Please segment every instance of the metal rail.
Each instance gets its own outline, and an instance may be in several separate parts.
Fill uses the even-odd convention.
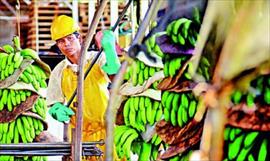
[[[23,144],[25,143],[13,144],[0,144],[0,155],[4,155],[23,156],[36,156],[34,155],[43,156],[70,156],[71,154],[72,147],[72,143],[64,142],[60,142],[58,143],[31,143]],[[95,145],[103,145],[104,141],[102,139],[101,141],[93,142],[86,142],[82,143],[82,156],[102,156],[103,152]]]

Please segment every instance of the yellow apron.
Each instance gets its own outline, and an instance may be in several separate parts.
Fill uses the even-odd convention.
[[[102,70],[98,64],[95,64],[89,73],[84,83],[84,92],[83,115],[83,126],[82,141],[98,141],[102,139],[105,140],[106,131],[104,115],[107,107],[109,97],[109,93],[107,89],[108,84],[108,80],[106,74]],[[77,86],[77,76],[75,72],[69,67],[68,67],[63,70],[62,81],[62,91],[65,97],[69,99]],[[71,128],[75,128],[75,115],[71,119],[69,129],[69,138],[71,138]],[[105,146],[101,146],[100,149],[105,153]],[[89,64],[89,63],[85,65],[84,71],[86,70]],[[72,102],[71,107],[75,112],[76,110],[73,106]],[[95,157],[90,160],[95,160]],[[77,100],[75,98],[73,102]]]

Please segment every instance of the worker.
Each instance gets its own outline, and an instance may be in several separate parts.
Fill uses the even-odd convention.
[[[70,121],[69,132],[69,138],[71,138],[71,128],[75,128],[75,119],[74,112],[76,112],[76,100],[74,100],[70,107],[62,106],[72,95],[77,86],[77,80],[78,66],[82,44],[82,37],[79,32],[79,26],[72,18],[65,15],[60,15],[53,20],[51,27],[51,38],[56,41],[56,45],[65,56],[66,58],[57,65],[53,70],[48,84],[47,99],[48,106],[50,107],[49,112],[53,118],[61,122]],[[104,51],[93,67],[84,81],[83,115],[83,122],[82,141],[86,142],[93,141],[105,140],[106,129],[105,124],[105,119],[104,117],[109,98],[108,85],[110,81],[108,76],[116,74],[120,67],[120,63],[118,59],[115,47],[115,38],[112,31],[108,30],[101,31],[101,38],[96,40],[101,44]],[[93,59],[97,53],[89,52],[86,55],[84,71],[88,68]],[[100,147],[104,153],[105,151],[105,146]]]

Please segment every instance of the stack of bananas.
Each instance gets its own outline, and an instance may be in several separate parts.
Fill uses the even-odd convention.
[[[156,132],[149,134],[148,133],[149,129],[155,129],[155,124],[163,119],[171,124],[182,128],[192,120],[197,110],[197,100],[193,94],[191,89],[183,92],[175,92],[169,89],[159,89],[159,84],[164,80],[159,80],[154,82],[149,88],[159,91],[162,90],[159,98],[154,98],[153,95],[136,94],[128,96],[123,106],[123,124],[115,126],[114,140],[118,157],[130,160],[131,151],[132,152],[138,155],[138,160],[156,160],[161,155],[161,151],[165,150],[169,145],[166,144]],[[176,55],[172,56],[169,54],[163,52],[161,46],[158,45],[156,41],[159,37],[166,35],[173,39],[173,42],[186,48],[194,48],[195,42],[198,36],[197,30],[196,30],[192,21],[185,18],[170,23],[166,31],[156,33],[148,37],[144,42],[145,45],[149,54],[154,54],[162,60],[164,68],[155,67],[146,65],[147,63],[137,59],[129,66],[124,76],[124,79],[132,83],[133,86],[144,85],[144,82],[148,80],[158,72],[163,72],[164,76],[173,78],[183,74],[179,82],[186,81],[192,81],[187,69],[193,67],[189,62],[192,56],[191,54]],[[171,160],[187,160],[192,151],[192,149],[179,155],[175,155]],[[208,62],[203,65],[204,68],[209,68],[210,65]],[[148,134],[148,139],[142,136]],[[175,40],[175,34],[179,36]],[[208,73],[208,69],[203,71]]]
[[[270,159],[270,155],[267,153],[270,149],[269,138],[270,132],[264,129],[258,130],[253,129],[252,125],[249,125],[250,129],[244,129],[240,127],[241,125],[238,127],[227,125],[224,132],[224,143],[225,141],[224,150],[224,155],[223,157],[225,161],[234,160],[248,160],[252,161],[256,160],[265,161]],[[231,109],[235,109],[235,106],[242,107],[240,106],[255,109],[251,112],[257,113],[260,108],[268,108],[270,104],[270,74],[260,75],[251,81],[249,88],[245,91],[236,88],[231,95],[231,99],[232,105]],[[268,120],[267,116],[263,115],[269,115],[264,113],[260,113],[259,117],[263,120]]]
[[[250,130],[244,130],[240,128],[229,126],[227,126],[224,133],[224,139],[225,143],[224,148],[224,161],[234,160],[241,161],[245,160],[254,161],[256,160],[261,161],[266,161],[270,159],[270,155],[268,153],[270,146],[269,142],[270,142],[269,136],[270,134],[269,132],[262,132]]]
[[[127,71],[124,76],[124,79],[127,80],[131,79],[133,86],[142,85],[143,85],[143,83],[151,77],[157,72],[161,70],[161,68],[153,67],[147,65],[143,62],[139,60],[135,60],[130,67],[127,68]],[[154,89],[157,89],[157,84],[158,86],[159,81],[157,81],[152,84]]]
[[[164,117],[165,121],[170,122],[173,126],[177,126],[177,125],[181,127],[185,126],[194,116],[196,112],[197,108],[197,101],[195,97],[193,96],[192,92],[186,92],[178,93],[166,91],[162,93],[162,101],[161,99],[162,104],[165,108],[164,109]]]
[[[148,96],[140,95],[142,96],[131,96],[127,98],[123,108],[124,125],[116,126],[115,131],[114,140],[118,157],[123,158],[130,160],[131,158],[130,156],[132,151],[139,156],[139,160],[156,160],[158,155],[158,151],[160,146],[162,142],[161,138],[156,134],[153,135],[150,140],[145,141],[140,134],[146,132],[147,126],[154,126],[155,122],[159,121],[162,117],[163,113],[163,108],[159,100],[157,100]],[[133,86],[142,85],[151,77],[157,72],[161,71],[161,68],[153,67],[147,65],[143,62],[139,60],[135,60],[131,66],[130,66],[125,74],[125,79],[132,82]],[[159,81],[155,81],[150,88],[156,90],[158,85]]]
[[[46,116],[47,108],[46,102],[44,94],[40,94],[47,88],[46,80],[48,77],[43,68],[40,67],[34,60],[39,59],[35,51],[31,49],[25,49],[21,50],[18,37],[13,37],[14,47],[10,45],[4,45],[0,54],[1,67],[0,68],[1,82],[8,81],[8,78],[16,79],[15,83],[11,84],[7,87],[0,88],[0,114],[2,117],[0,121],[0,144],[21,143],[31,143],[41,132],[45,130],[46,126],[45,120]],[[22,160],[37,161],[46,161],[48,157],[38,156],[31,156],[19,157],[4,155],[0,155],[0,161],[18,161]],[[25,59],[32,61],[33,63],[24,68],[22,67]],[[29,97],[35,96],[36,100]]]
[[[243,92],[240,90],[238,90],[236,89],[231,96],[231,98],[232,102],[236,105],[241,103],[242,102],[246,102],[246,103],[248,107],[252,107],[256,101],[264,104],[266,105],[270,105],[270,76],[269,74],[267,75],[261,75],[255,79],[251,81],[250,91],[249,89],[247,92]]]
[[[167,34],[168,35],[170,36],[173,42],[174,43],[178,44],[187,48],[192,47],[194,47],[197,39],[198,39],[198,26],[192,20],[185,18],[181,18],[173,21],[168,25],[166,30]]]

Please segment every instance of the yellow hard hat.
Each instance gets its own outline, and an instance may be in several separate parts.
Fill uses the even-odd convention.
[[[53,20],[50,30],[51,32],[51,36],[52,40],[56,40],[64,37],[71,34],[76,31],[78,31],[80,28],[76,22],[75,23],[74,19],[68,16],[64,15],[61,15],[57,17]]]

